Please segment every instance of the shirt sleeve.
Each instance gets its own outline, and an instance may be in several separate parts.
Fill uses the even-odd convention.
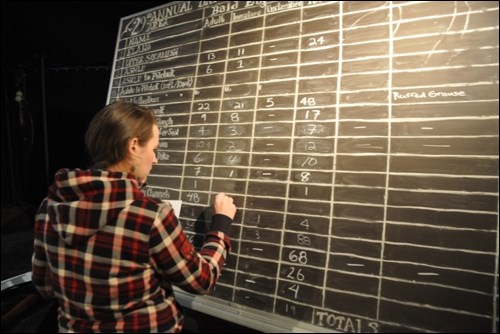
[[[40,206],[35,217],[34,234],[34,252],[32,258],[32,282],[41,295],[46,298],[55,298],[53,286],[51,282],[51,274],[46,255],[44,238],[45,240],[46,230],[49,227],[47,209],[47,200],[44,200]]]
[[[188,239],[172,210],[160,206],[160,210],[152,228],[150,236],[150,252],[153,265],[165,280],[191,293],[206,294],[211,292],[217,280],[221,273],[222,268],[230,248],[230,243],[229,236],[225,233],[221,231],[211,231],[207,233],[204,243],[198,252]]]

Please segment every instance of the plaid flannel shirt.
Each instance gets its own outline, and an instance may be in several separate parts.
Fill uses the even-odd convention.
[[[32,262],[33,283],[43,296],[49,298],[57,297],[59,304],[59,327],[61,331],[76,332],[177,332],[182,329],[183,319],[182,310],[174,299],[172,284],[194,294],[206,294],[212,290],[218,278],[230,247],[228,235],[221,231],[209,231],[200,252],[196,251],[188,240],[170,206],[162,201],[146,197],[140,190],[138,181],[124,173],[96,170],[64,170],[58,172],[54,183],[49,189],[48,195],[41,204],[35,218],[35,230],[34,251]],[[231,222],[230,218],[222,215],[215,215],[213,219],[220,226],[228,226]]]

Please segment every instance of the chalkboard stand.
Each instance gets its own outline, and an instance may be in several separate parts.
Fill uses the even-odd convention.
[[[178,302],[184,307],[222,319],[236,324],[263,332],[276,333],[286,332],[309,333],[331,333],[333,330],[311,325],[303,322],[295,321],[285,317],[260,311],[242,306],[234,303],[224,301],[208,296],[203,296],[193,295],[174,287],[175,295]]]

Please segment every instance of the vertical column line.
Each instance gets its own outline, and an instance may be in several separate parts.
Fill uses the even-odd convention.
[[[266,12],[266,6],[264,3],[263,10],[263,21],[261,29],[262,32],[261,37],[259,60],[258,72],[257,76],[255,98],[255,105],[253,113],[252,126],[251,133],[249,138],[250,142],[248,153],[248,160],[247,173],[245,182],[245,186],[243,202],[242,206],[244,209],[241,219],[241,226],[239,238],[240,243],[240,247],[238,247],[238,251],[237,256],[235,267],[235,282],[236,282],[239,270],[239,262],[241,254],[241,244],[243,233],[244,223],[244,219],[246,215],[247,205],[248,194],[248,190],[250,179],[250,171],[252,166],[253,150],[253,144],[255,135],[255,131],[256,117],[258,106],[258,100],[260,88],[260,79],[262,63],[262,59],[264,39],[265,28]],[[233,301],[235,298],[235,289],[233,289]],[[273,309],[274,311],[274,304]]]
[[[193,112],[195,109],[195,101],[196,83],[196,79],[198,76],[198,72],[200,64],[201,56],[202,32],[203,27],[201,27],[199,31],[199,41],[198,46],[197,59],[194,77],[194,82],[192,90],[191,103],[191,109],[189,112],[189,120],[187,124],[186,131],[185,145],[184,152],[184,159],[182,167],[181,179],[180,180],[179,199],[183,200],[182,199],[182,193],[185,192],[184,187],[184,181],[187,162],[187,158],[189,153],[188,143],[189,143],[190,132],[192,121]],[[202,16],[201,20],[203,21],[205,14],[205,9],[201,9],[202,11]],[[191,238],[190,241],[194,241],[194,235],[192,240]],[[193,203],[188,203],[191,205]],[[180,219],[180,212],[179,217]]]
[[[335,185],[336,179],[337,157],[338,138],[340,114],[341,96],[342,91],[341,87],[343,56],[343,7],[344,1],[339,1],[339,27],[338,56],[337,82],[336,99],[336,110],[334,147],[333,158],[332,186],[331,199],[331,210],[329,222],[330,222],[328,239],[327,242],[327,247],[325,271],[323,286],[323,294],[322,307],[325,307],[327,281],[330,258],[332,238],[333,237],[332,232],[333,222],[335,210],[334,211],[335,201]]]
[[[393,28],[393,4],[392,0],[389,4],[389,51],[388,60],[389,64],[388,77],[388,88],[387,101],[388,113],[387,117],[388,125],[387,139],[386,172],[384,199],[383,226],[382,224],[381,242],[380,259],[378,291],[376,313],[376,319],[379,320],[380,316],[380,310],[383,270],[383,263],[385,247],[385,243],[387,219],[387,208],[389,187],[389,183],[391,148],[391,139],[392,105],[392,84],[393,62],[394,43]]]
[[[273,311],[275,311],[278,294],[279,285],[282,262],[282,257],[284,245],[284,237],[286,230],[286,224],[288,217],[288,208],[290,185],[292,178],[294,146],[296,118],[300,81],[300,73],[302,46],[302,28],[304,7],[303,4],[300,8],[300,25],[299,32],[296,70],[294,102],[292,108],[293,112],[292,123],[292,130],[290,136],[290,158],[288,168],[288,180],[286,184],[285,207],[281,231],[280,249],[278,259],[277,282],[274,295],[274,307]]]

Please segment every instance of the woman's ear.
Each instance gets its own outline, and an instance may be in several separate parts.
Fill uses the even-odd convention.
[[[139,142],[137,137],[135,137],[129,141],[128,150],[130,154],[133,154],[137,152],[137,147],[138,149]]]

